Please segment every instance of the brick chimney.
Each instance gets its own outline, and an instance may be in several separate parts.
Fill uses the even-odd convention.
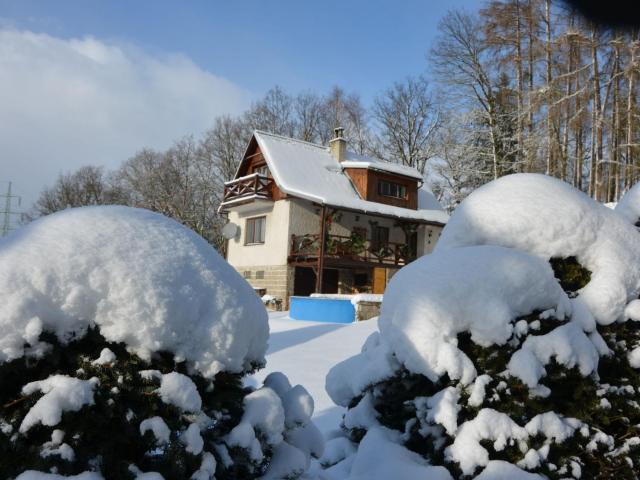
[[[346,158],[346,147],[347,143],[343,136],[344,134],[344,128],[340,127],[334,128],[334,138],[330,142],[330,151],[333,156],[339,163],[343,162]]]

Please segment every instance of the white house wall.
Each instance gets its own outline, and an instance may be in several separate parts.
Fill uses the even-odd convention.
[[[289,201],[281,200],[256,209],[237,211],[240,209],[234,209],[229,212],[229,221],[239,226],[239,234],[233,239],[229,241],[227,257],[228,262],[239,270],[244,266],[267,265],[287,265],[289,238]],[[264,244],[245,245],[245,232],[247,219],[260,216],[266,216],[265,233],[265,240]]]
[[[318,234],[320,233],[320,216],[319,218],[320,207],[314,205],[310,202],[299,199],[288,200],[290,210],[289,231],[289,238],[293,235]]]
[[[440,227],[429,225],[421,225],[418,230],[418,249],[417,256],[419,257],[423,255],[429,254],[433,251],[442,231],[442,227]]]
[[[293,269],[288,266],[289,236],[289,200],[281,200],[273,203],[263,203],[259,206],[254,203],[235,208],[229,211],[229,221],[234,223],[240,227],[238,235],[228,243],[227,260],[250,284],[258,293],[270,295],[282,302],[282,308],[288,308],[288,302],[293,284]],[[265,233],[265,243],[258,245],[244,245],[245,237],[246,219],[262,215],[266,216]]]

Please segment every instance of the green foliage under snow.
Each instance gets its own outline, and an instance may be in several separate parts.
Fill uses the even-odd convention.
[[[424,410],[420,408],[420,399],[433,396],[451,386],[459,391],[457,426],[474,419],[482,409],[492,409],[505,414],[520,426],[525,425],[536,416],[548,412],[555,412],[560,418],[577,419],[580,423],[566,439],[548,438],[542,433],[529,436],[525,447],[518,442],[508,442],[504,448],[495,448],[493,440],[484,439],[479,442],[489,453],[490,460],[505,460],[531,472],[541,474],[552,480],[567,478],[635,479],[640,465],[640,371],[631,367],[627,358],[628,352],[640,342],[640,331],[635,323],[630,321],[597,328],[611,352],[600,359],[597,375],[585,377],[575,368],[570,369],[552,360],[546,367],[546,375],[540,382],[550,390],[547,396],[536,396],[518,379],[505,374],[509,360],[514,352],[520,348],[523,340],[516,332],[505,345],[484,348],[474,343],[467,333],[458,335],[458,347],[471,359],[480,375],[489,375],[482,403],[470,402],[471,386],[465,387],[445,375],[436,382],[403,368],[392,377],[370,386],[351,402],[347,416],[366,399],[371,401],[376,419],[383,426],[403,433],[404,446],[421,455],[433,465],[444,465],[455,479],[469,478],[446,453],[455,439],[442,425],[427,419]],[[574,293],[588,283],[591,274],[573,258],[551,260],[555,274],[565,291]],[[514,321],[526,320],[530,335],[544,335],[567,321],[535,313]],[[352,441],[360,442],[371,425],[356,425],[352,423],[344,429]],[[535,449],[541,458],[537,466],[523,464],[525,455]]]

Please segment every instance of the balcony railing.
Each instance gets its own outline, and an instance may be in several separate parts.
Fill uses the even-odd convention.
[[[325,258],[361,262],[384,265],[403,266],[415,259],[416,255],[408,244],[393,242],[381,243],[365,240],[356,235],[349,236],[327,235],[324,252]],[[300,261],[317,259],[320,254],[320,234],[308,234],[304,235],[291,235],[290,261]]]
[[[261,174],[256,173],[225,183],[224,194],[224,203],[237,200],[256,197],[260,198],[271,199],[273,195],[273,187],[274,183],[272,179]]]

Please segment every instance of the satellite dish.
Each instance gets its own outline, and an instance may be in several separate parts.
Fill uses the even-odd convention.
[[[225,225],[222,229],[222,235],[225,239],[230,240],[236,237],[237,233],[238,235],[239,227],[234,223],[230,222]]]

